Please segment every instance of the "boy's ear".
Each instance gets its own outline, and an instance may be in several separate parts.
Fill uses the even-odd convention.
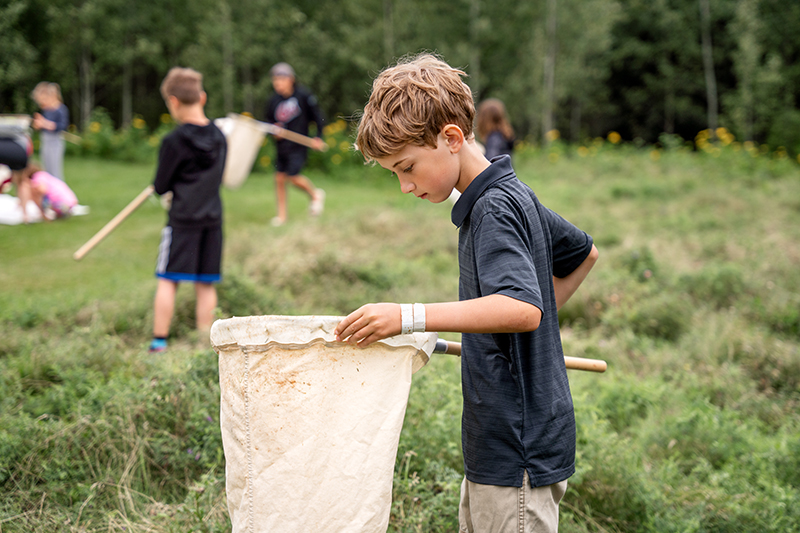
[[[205,105],[207,101],[207,95],[205,91],[202,91],[200,94],[200,98],[199,102],[201,106],[205,106]]]
[[[456,153],[460,150],[465,140],[463,130],[458,126],[454,124],[447,124],[442,129],[441,134],[444,138],[451,152]]]

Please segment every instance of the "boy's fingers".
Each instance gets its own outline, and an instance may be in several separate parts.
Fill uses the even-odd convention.
[[[334,332],[338,340],[342,340],[347,339],[352,336],[353,333],[359,329],[357,322],[364,317],[363,316],[362,308],[358,309],[343,319],[337,326]]]

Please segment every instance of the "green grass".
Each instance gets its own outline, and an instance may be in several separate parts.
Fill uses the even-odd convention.
[[[517,154],[514,166],[546,204],[593,235],[602,256],[591,276],[561,312],[563,342],[568,355],[603,358],[610,364],[606,375],[570,371],[579,434],[577,470],[561,508],[561,532],[788,531],[800,529],[800,268],[800,171],[795,163],[724,149],[719,157],[676,150],[658,152],[606,145],[587,157],[566,146]],[[0,228],[0,498],[0,531],[227,531],[230,527],[224,496],[224,466],[218,425],[219,397],[216,357],[193,333],[193,292],[186,286],[179,293],[169,353],[157,357],[145,353],[152,320],[156,247],[166,215],[156,200],[147,202],[79,263],[72,254],[151,181],[153,166],[68,158],[66,177],[91,214],[46,224]],[[275,212],[272,176],[255,173],[239,191],[224,190],[226,240],[219,317],[259,314],[344,314],[367,301],[437,301],[457,298],[457,235],[446,205],[435,206],[400,194],[397,183],[377,169],[346,164],[330,172],[310,171],[309,176],[328,192],[326,211],[318,220],[307,217],[307,201],[297,189],[290,192],[290,223],[278,229],[268,224]],[[415,377],[397,458],[390,532],[454,531],[462,470],[460,450],[460,385],[458,359],[438,355]]]

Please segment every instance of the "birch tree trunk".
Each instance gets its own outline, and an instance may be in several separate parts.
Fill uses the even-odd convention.
[[[709,0],[699,0],[701,16],[701,29],[702,51],[706,86],[707,102],[707,117],[708,127],[711,131],[711,137],[715,139],[718,122],[718,96],[715,76],[713,56],[713,49],[711,35],[710,7]]]
[[[547,51],[544,63],[544,102],[542,116],[542,135],[544,143],[549,143],[548,134],[554,127],[555,72],[555,66],[557,50],[556,34],[557,26],[557,0],[548,0],[547,29],[546,33],[547,37]]]
[[[234,83],[235,69],[233,35],[233,25],[230,5],[225,1],[221,1],[222,21],[222,55],[223,59],[222,72],[222,88],[224,112],[227,113],[234,111]]]
[[[385,62],[388,63],[392,62],[394,55],[394,49],[395,45],[394,40],[394,33],[393,0],[383,0],[383,24],[384,52]]]
[[[126,129],[131,124],[132,118],[132,68],[129,60],[123,66],[122,93],[121,126]]]
[[[88,47],[84,47],[81,54],[80,66],[79,70],[81,91],[80,104],[80,108],[81,124],[85,125],[89,123],[91,117],[91,113],[94,106],[94,78],[92,61],[90,51]]]
[[[480,42],[480,0],[470,0],[470,63],[469,67],[470,73],[469,84],[473,94],[473,97],[476,102],[480,102],[480,92],[481,88],[480,84],[481,70],[480,57],[481,53]]]
[[[251,114],[255,115],[255,108],[252,75],[252,68],[248,60],[242,67],[243,95],[243,105],[244,111],[248,112]]]

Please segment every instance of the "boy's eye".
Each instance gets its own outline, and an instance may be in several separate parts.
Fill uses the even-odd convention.
[[[413,165],[410,165],[402,170],[404,171],[402,172],[406,173],[411,172],[412,168],[413,170]]]

